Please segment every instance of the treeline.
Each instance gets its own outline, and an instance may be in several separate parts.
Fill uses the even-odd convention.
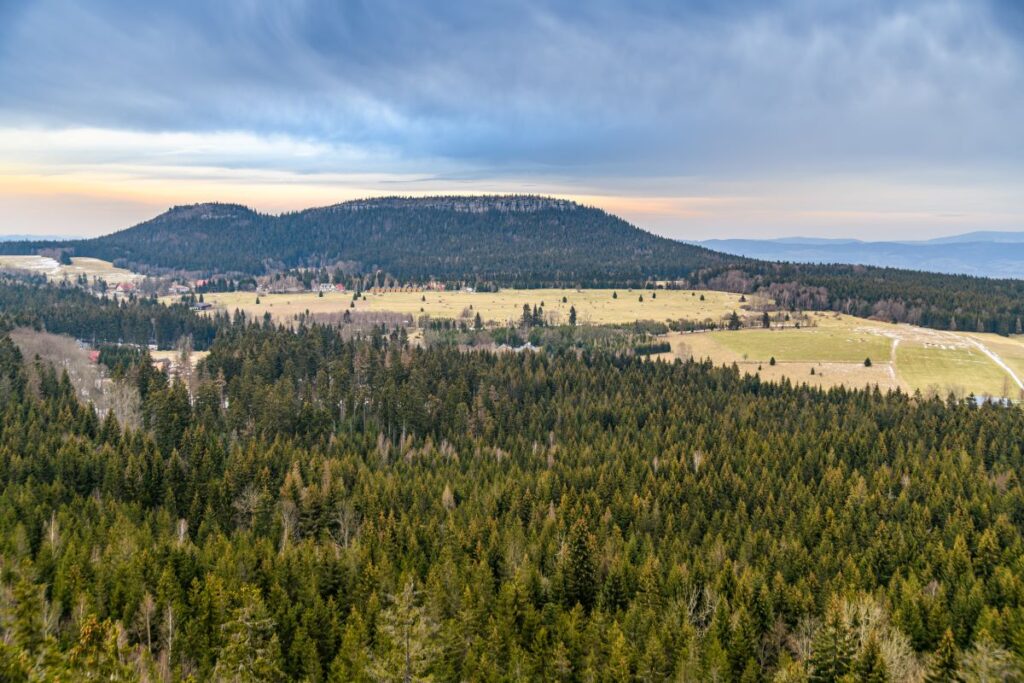
[[[863,317],[875,317],[888,321],[909,323],[937,329],[989,332],[1003,335],[1024,333],[1024,280],[994,279],[883,268],[843,265],[765,264],[756,268],[747,266],[747,274],[708,280],[710,286],[732,286],[734,291],[758,291],[768,296],[783,310],[833,310]]]
[[[663,363],[590,352],[495,354],[407,348],[396,333],[346,342],[330,327],[300,326],[296,331],[239,322],[224,325],[189,389],[142,364],[130,372],[144,397],[144,431],[128,431],[77,402],[67,379],[23,363],[10,340],[0,340],[0,626],[0,669],[3,680],[128,680],[355,681],[400,680],[727,681],[946,680],[1007,680],[1017,675],[1024,650],[1024,497],[1021,492],[1023,411],[891,394],[775,384],[703,363]]]
[[[0,278],[0,330],[21,326],[32,327],[54,333],[69,335],[90,343],[123,343],[145,347],[154,342],[160,349],[171,349],[182,337],[191,336],[194,349],[206,349],[211,345],[216,334],[217,320],[197,315],[184,305],[165,306],[150,298],[141,297],[129,301],[100,298],[69,284],[46,286],[32,280],[26,281],[10,278]]]

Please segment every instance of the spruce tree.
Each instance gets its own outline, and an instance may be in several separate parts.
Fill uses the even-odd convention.
[[[853,670],[856,680],[862,683],[888,683],[890,678],[886,664],[883,658],[877,638],[871,635],[856,659]]]
[[[391,597],[391,604],[380,613],[377,623],[377,646],[370,661],[369,671],[372,679],[377,681],[410,683],[431,680],[430,669],[438,654],[439,644],[436,640],[436,627],[424,608],[417,603],[417,594],[413,581],[407,579],[400,593]]]
[[[925,678],[926,683],[963,683],[964,679],[960,673],[959,666],[959,653],[951,629],[947,628],[933,657],[927,674]]]
[[[606,635],[607,663],[605,669],[607,680],[630,680],[629,647],[625,637],[617,622],[613,622]]]
[[[0,681],[4,681],[8,683],[29,683],[28,659],[15,645],[4,643],[0,640]]]
[[[570,608],[579,603],[588,611],[593,605],[596,592],[596,573],[593,556],[593,541],[585,518],[579,517],[571,528],[567,542],[567,554],[565,570],[565,605]]]
[[[332,683],[368,683],[372,680],[367,671],[369,665],[366,628],[361,615],[354,606],[344,626],[338,651],[332,663],[328,680]]]
[[[809,681],[813,683],[835,683],[841,680],[850,670],[853,662],[854,646],[852,635],[843,617],[841,605],[838,600],[834,598],[826,613],[824,621],[813,639]]]
[[[241,683],[264,681],[281,681],[285,679],[282,669],[282,657],[274,622],[270,617],[259,590],[252,586],[244,586],[240,591],[238,607],[233,610],[231,619],[224,624],[225,642],[214,670],[214,677],[219,680],[235,681]]]
[[[123,644],[123,632],[118,625],[108,620],[100,621],[91,614],[82,624],[78,641],[63,658],[48,667],[42,679],[58,681],[106,681],[112,683],[127,683],[136,679],[127,663],[128,653]]]
[[[32,654],[36,653],[42,642],[42,637],[39,618],[42,611],[41,589],[23,576],[17,580],[12,591],[14,600],[13,621],[11,628],[15,643],[24,650]]]
[[[289,651],[292,677],[297,680],[307,681],[311,683],[319,683],[322,679],[322,669],[316,644],[301,625],[296,632]]]
[[[757,650],[758,636],[749,611],[741,605],[733,616],[729,636],[728,646],[731,669],[735,678],[741,680],[749,667],[749,662],[755,659]]]

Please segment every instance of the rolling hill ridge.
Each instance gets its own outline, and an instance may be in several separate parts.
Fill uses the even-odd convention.
[[[441,279],[529,286],[539,281],[582,286],[629,282],[642,283],[652,277],[689,278],[698,269],[744,263],[747,259],[719,254],[702,247],[675,242],[644,231],[611,214],[564,200],[524,196],[366,199],[271,217],[233,204],[205,204],[177,207],[134,227],[94,239],[69,242],[51,242],[44,245],[70,250],[75,255],[95,256],[141,270],[179,270],[206,273],[235,273],[258,274],[282,268],[348,263],[359,272],[382,270],[403,280]],[[40,248],[41,243],[19,243],[18,248]]]

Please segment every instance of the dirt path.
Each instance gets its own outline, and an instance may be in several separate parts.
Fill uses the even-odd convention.
[[[896,354],[898,346],[901,340],[899,337],[893,337],[890,353],[890,359],[888,367],[888,372],[893,382],[897,382],[896,370],[897,356]]]
[[[1024,382],[998,354],[990,349],[981,341],[971,336],[950,331],[934,330],[925,328],[887,329],[865,327],[861,330],[886,336],[892,339],[892,343],[890,351],[889,372],[891,378],[895,381],[897,377],[897,349],[901,341],[930,345],[937,345],[943,348],[964,348],[971,347],[978,350],[1010,377],[1020,390],[1024,391]]]
[[[974,346],[987,356],[1010,376],[1021,390],[1024,390],[1024,383],[1010,367],[1004,362],[1000,356],[988,348],[978,340],[971,338],[966,338],[968,342]]]

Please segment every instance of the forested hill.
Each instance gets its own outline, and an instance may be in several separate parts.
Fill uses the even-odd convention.
[[[257,274],[277,268],[345,262],[361,272],[381,270],[403,280],[429,279],[496,282],[505,285],[532,286],[539,282],[581,286],[644,281],[653,276],[689,278],[696,269],[744,262],[743,257],[733,257],[655,236],[601,210],[562,200],[523,196],[388,198],[356,201],[277,216],[263,215],[238,205],[211,204],[177,207],[140,225],[96,239],[65,243],[75,254],[98,257],[139,268],[165,268],[211,273],[240,272]]]
[[[197,273],[262,273],[280,268],[342,264],[349,273],[365,274],[382,272],[404,282],[434,280],[506,287],[611,287],[644,286],[654,280],[683,280],[690,286],[769,295],[780,308],[833,310],[938,328],[1007,333],[1021,332],[1024,315],[1024,282],[875,267],[770,263],[727,254],[653,235],[603,211],[563,200],[530,196],[447,197],[366,199],[276,216],[261,214],[239,205],[206,204],[178,207],[135,227],[91,240],[5,243],[0,248],[12,254],[59,249],[74,255],[99,257],[143,271],[182,270]]]

